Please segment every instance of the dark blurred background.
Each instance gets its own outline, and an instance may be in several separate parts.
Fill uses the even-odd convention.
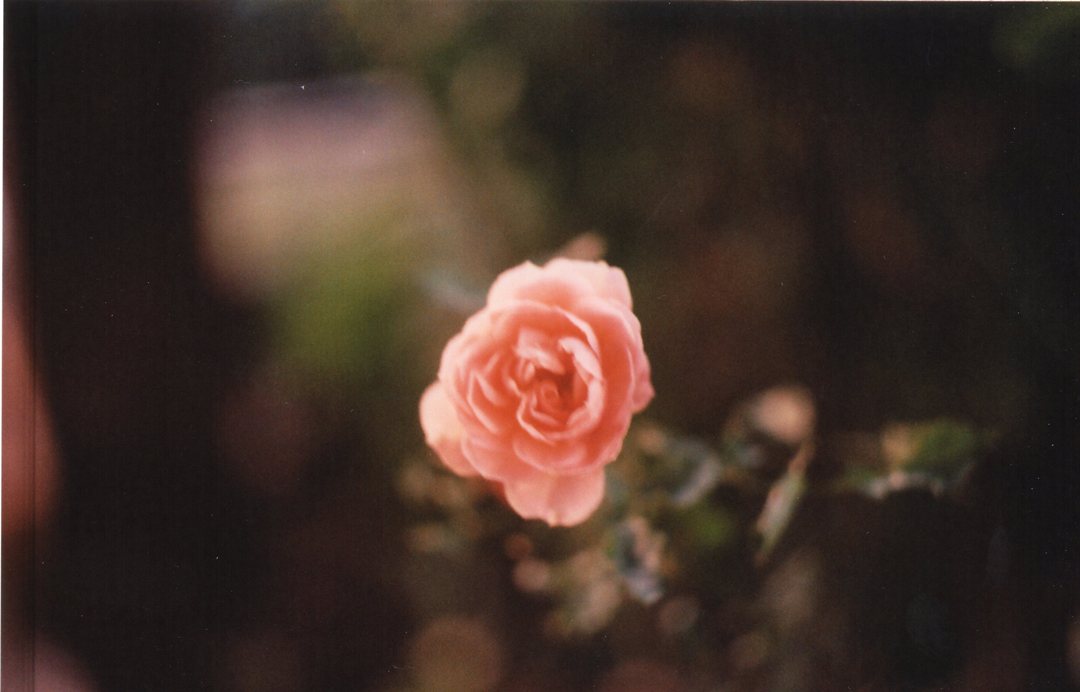
[[[8,459],[29,459],[4,428],[4,665],[36,647],[59,671],[37,671],[40,689],[155,690],[383,690],[419,620],[409,580],[438,579],[404,570],[403,509],[394,494],[395,465],[423,447],[414,409],[444,344],[496,273],[527,258],[539,261],[586,232],[630,278],[658,393],[649,415],[690,434],[715,435],[736,400],[775,383],[801,381],[814,393],[823,431],[863,431],[894,421],[956,415],[1001,432],[1002,445],[979,466],[969,503],[955,512],[896,501],[886,506],[836,505],[811,516],[808,541],[851,567],[834,595],[865,630],[828,670],[787,689],[1064,689],[1080,687],[1079,244],[1080,212],[1080,12],[1067,5],[837,5],[573,4],[5,3],[5,416],[9,416],[11,318],[24,325],[23,402],[41,400],[51,429],[56,475],[52,491],[16,483]],[[874,602],[877,585],[905,594],[919,580],[941,585],[929,607],[945,602],[944,644],[901,625],[913,610]],[[618,662],[593,644],[577,678],[518,672],[498,689],[584,689]],[[730,689],[785,689],[783,681],[764,674]],[[33,689],[29,669],[5,673],[5,689]],[[21,498],[37,498],[39,515],[7,513]],[[681,671],[694,690],[713,672]],[[858,544],[864,525],[885,536]],[[604,689],[637,689],[609,675]]]

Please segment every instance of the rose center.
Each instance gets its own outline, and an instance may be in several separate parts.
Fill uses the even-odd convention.
[[[573,354],[557,341],[544,334],[528,330],[522,330],[515,351],[517,358],[514,377],[518,389],[525,399],[527,409],[539,422],[554,426],[564,424],[570,414],[582,405],[587,398],[588,388],[575,362]]]
[[[568,412],[580,405],[584,394],[584,384],[569,355],[559,352],[558,357],[561,367],[557,370],[542,366],[531,360],[519,360],[516,379],[519,389],[523,392],[530,392],[534,394],[538,407],[548,413]]]

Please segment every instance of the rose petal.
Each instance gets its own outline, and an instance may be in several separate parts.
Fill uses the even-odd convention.
[[[633,349],[625,344],[625,337],[618,333],[620,329],[617,321],[605,325],[602,318],[595,317],[598,333],[607,332],[601,336],[602,348],[599,354],[604,381],[606,385],[605,400],[603,415],[605,419],[617,418],[621,419],[631,416],[631,394],[636,386]]]
[[[567,312],[565,314],[566,318],[578,328],[585,337],[589,347],[595,354],[599,349],[599,343],[594,331],[590,325],[579,317],[571,313]]]
[[[608,397],[611,402],[625,401],[627,412],[634,413],[644,409],[654,395],[650,380],[650,367],[642,345],[639,321],[629,310],[614,307],[613,302],[590,299],[582,301],[575,309],[580,317],[590,324],[601,343],[601,360],[604,376],[609,385]]]
[[[632,412],[637,413],[644,409],[650,402],[655,394],[651,381],[651,369],[650,364],[643,350],[639,349],[635,354],[634,362],[635,384],[632,400]]]
[[[589,456],[589,446],[583,441],[570,440],[552,443],[538,439],[526,432],[515,434],[512,444],[513,453],[522,461],[536,469],[545,472],[574,472],[597,463],[605,463],[613,459],[596,460]]]
[[[549,274],[530,262],[526,262],[499,275],[489,290],[487,301],[487,308],[494,308],[518,301],[530,301],[549,306],[567,307],[582,297],[596,294],[584,279],[559,277]]]
[[[611,267],[604,262],[593,262],[556,258],[547,263],[542,269],[531,262],[526,262],[499,275],[488,292],[487,307],[494,307],[507,301],[520,300],[529,300],[567,308],[578,298],[595,297],[616,302],[631,310],[632,301],[628,283],[624,274],[620,269]]]
[[[539,409],[536,403],[536,392],[530,392],[529,396],[522,398],[516,413],[516,421],[529,435],[538,440],[543,440],[560,425],[560,421],[551,415]]]
[[[559,339],[557,343],[560,349],[569,354],[580,370],[594,379],[603,377],[603,372],[596,351],[599,345],[591,347],[579,339],[567,336]]]
[[[460,406],[464,406],[465,402],[459,395],[460,390],[457,385],[467,384],[467,376],[476,364],[489,362],[492,357],[498,353],[500,344],[492,338],[493,326],[490,311],[483,310],[468,319],[460,332],[449,340],[442,354],[437,378],[448,386],[448,396]]]
[[[420,401],[420,419],[427,443],[437,454],[446,466],[459,475],[466,476],[474,476],[478,473],[468,461],[462,450],[464,431],[452,402],[447,395],[446,390],[441,382],[437,381],[427,388]]]
[[[490,432],[497,435],[506,434],[510,429],[511,424],[509,420],[504,420],[505,416],[501,414],[506,405],[499,406],[499,399],[506,399],[496,392],[493,386],[484,379],[482,374],[474,372],[470,378],[466,398],[470,413]]]
[[[506,300],[534,300],[551,304],[564,304],[560,299],[552,300],[553,295],[564,297],[573,293],[580,297],[596,297],[617,302],[632,310],[632,300],[628,283],[622,270],[609,266],[604,261],[594,262],[556,258],[547,263],[542,269],[529,262],[504,272],[496,279],[488,293],[487,306],[492,307]]]
[[[566,429],[556,439],[561,439],[573,436],[581,436],[596,428],[601,421],[606,397],[606,383],[602,380],[592,380],[588,382],[584,402],[567,418]]]
[[[552,338],[543,332],[534,328],[525,326],[521,328],[514,350],[515,355],[522,359],[530,361],[539,367],[556,374],[561,374],[565,373],[565,367],[557,355]]]
[[[500,481],[515,478],[524,473],[528,473],[528,466],[521,462],[511,449],[509,444],[503,445],[496,440],[478,435],[467,435],[462,441],[462,452],[471,465],[480,475],[489,480]]]
[[[504,484],[507,502],[523,517],[529,519],[540,519],[552,526],[571,526],[583,522],[596,511],[603,499],[605,484],[605,473],[602,467],[586,473],[573,475],[558,475],[536,472]]]
[[[632,310],[632,300],[629,286],[626,276],[621,269],[609,266],[606,262],[600,261],[593,262],[563,258],[554,258],[543,267],[545,271],[561,276],[571,276],[583,278],[589,282],[598,297],[619,302]]]

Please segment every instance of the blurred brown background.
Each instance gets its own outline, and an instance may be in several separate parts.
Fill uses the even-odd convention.
[[[714,435],[737,399],[770,385],[797,380],[814,392],[822,430],[867,430],[894,420],[956,415],[1003,432],[1004,445],[979,468],[974,498],[960,516],[918,505],[837,506],[812,517],[809,532],[827,556],[853,560],[835,595],[862,616],[864,649],[844,652],[838,671],[803,687],[830,690],[853,680],[869,689],[1064,689],[1080,686],[1080,478],[1079,441],[1080,16],[1070,7],[632,4],[440,5],[242,3],[5,3],[4,688],[32,690],[25,654],[39,651],[38,689],[183,690],[383,690],[382,679],[407,662],[419,618],[409,580],[438,579],[404,571],[403,512],[392,487],[396,464],[423,445],[414,409],[445,342],[497,272],[529,257],[537,261],[589,231],[629,276],[659,392],[649,414],[689,434]],[[875,602],[875,587],[940,581],[948,645],[924,647],[899,625],[912,609]],[[621,667],[604,642],[562,656],[565,688],[637,689],[623,677],[681,690],[660,672]],[[556,678],[509,675],[500,689],[540,689]],[[9,426],[40,405],[32,438],[9,433]],[[515,598],[481,605],[513,620]],[[865,525],[893,538],[852,543]],[[748,688],[785,689],[780,678],[762,677]]]

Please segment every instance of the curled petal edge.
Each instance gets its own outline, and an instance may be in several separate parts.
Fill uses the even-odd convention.
[[[461,450],[465,432],[454,405],[441,382],[437,381],[427,388],[420,400],[420,419],[427,443],[436,453],[445,465],[456,474],[464,476],[475,476],[479,474]]]
[[[586,473],[570,475],[554,475],[537,471],[503,483],[508,504],[523,518],[542,520],[552,526],[573,526],[584,522],[599,508],[605,492],[605,473],[602,467]]]
[[[604,261],[594,262],[555,258],[541,268],[530,262],[526,262],[499,275],[490,289],[487,298],[487,306],[492,307],[505,302],[518,299],[536,299],[538,292],[549,297],[544,301],[565,306],[578,298],[588,296],[616,302],[632,310],[632,300],[628,282],[622,270],[608,265]]]

